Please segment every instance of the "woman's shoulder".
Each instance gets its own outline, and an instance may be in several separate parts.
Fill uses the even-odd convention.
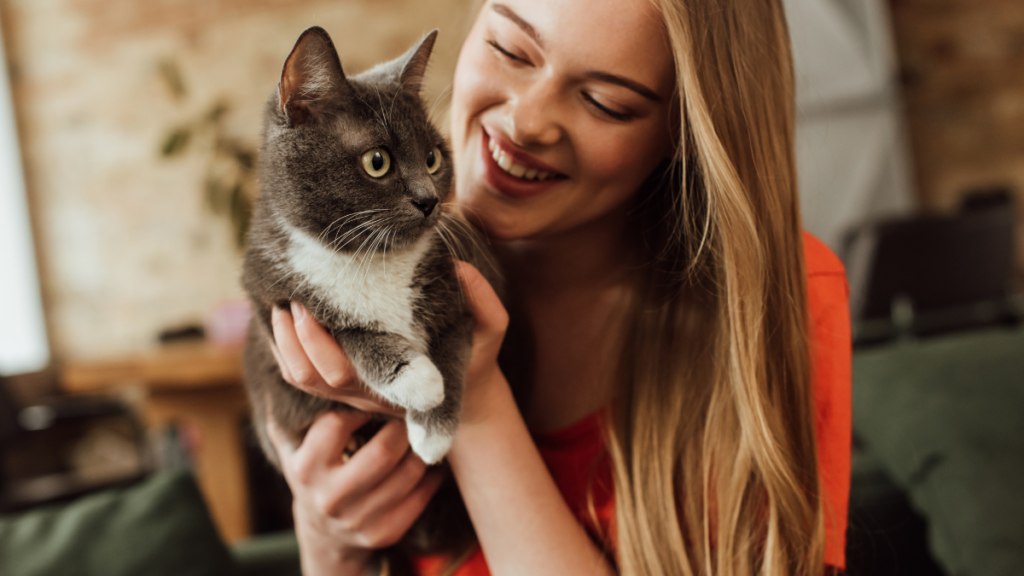
[[[811,234],[805,231],[803,235],[803,241],[808,292],[808,300],[811,316],[812,325],[830,331],[849,332],[848,306],[849,291],[844,265],[827,245]],[[820,337],[819,333],[813,336]]]
[[[819,276],[839,275],[845,278],[845,268],[840,260],[825,243],[807,231],[803,231],[803,245],[806,270],[808,278]]]

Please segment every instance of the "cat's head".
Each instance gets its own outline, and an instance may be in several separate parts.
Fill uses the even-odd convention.
[[[437,31],[431,32],[402,56],[353,77],[346,77],[330,36],[320,27],[311,27],[302,33],[284,64],[278,89],[266,104],[262,165],[261,201],[271,217],[284,219],[288,224],[320,239],[324,245],[346,252],[408,246],[436,224],[452,182],[451,153],[442,135],[431,123],[419,92]]]

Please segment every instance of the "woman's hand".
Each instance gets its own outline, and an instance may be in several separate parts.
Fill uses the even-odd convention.
[[[473,342],[470,361],[467,372],[461,420],[463,424],[480,421],[498,407],[495,401],[501,394],[501,388],[508,386],[498,366],[497,359],[509,321],[507,312],[492,287],[476,268],[469,263],[456,261],[456,270],[464,289],[476,322],[473,335]]]
[[[344,464],[341,457],[354,432],[369,420],[369,414],[356,412],[330,412],[317,419],[298,448],[291,445],[271,420],[267,430],[281,460],[283,472],[295,498],[293,508],[304,574],[361,574],[374,549],[389,546],[401,538],[420,514],[440,485],[444,473],[429,469],[409,448],[406,427],[402,421],[389,422]],[[348,404],[360,410],[402,417],[405,411],[378,398],[359,380],[355,369],[339,345],[303,306],[292,302],[291,313],[275,308],[271,315],[276,346],[272,348],[285,381],[306,392]],[[497,357],[509,318],[492,288],[473,266],[459,261],[456,267],[476,319],[472,351],[463,403],[463,419],[482,419],[489,409],[498,407],[491,399],[500,395],[500,386],[507,386],[497,366]]]
[[[370,419],[367,413],[353,412],[328,412],[315,420],[299,447],[292,446],[272,420],[268,421],[268,434],[278,453],[284,474],[293,494],[293,512],[300,549],[302,571],[306,576],[364,574],[372,551],[397,543],[419,516],[441,483],[444,474],[439,470],[427,470],[426,465],[410,450],[404,421],[391,420],[347,461],[343,461],[343,453],[354,432]]]
[[[293,302],[290,313],[275,307],[271,313],[275,343],[272,348],[284,378],[290,384],[308,393],[342,402],[360,410],[402,417],[405,409],[387,403],[361,383],[353,365],[338,344],[304,307]],[[463,420],[473,421],[485,417],[491,406],[495,386],[507,385],[498,368],[497,359],[508,323],[508,315],[493,289],[476,268],[466,262],[456,261],[456,271],[464,288],[476,321],[463,401]]]
[[[342,402],[362,411],[400,417],[404,417],[404,410],[385,401],[368,389],[359,379],[354,367],[339,345],[302,305],[291,302],[291,313],[276,307],[272,310],[272,321],[275,345],[271,346],[279,367],[286,382],[310,394]]]

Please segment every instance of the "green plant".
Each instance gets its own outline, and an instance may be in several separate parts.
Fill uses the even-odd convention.
[[[162,140],[159,151],[161,158],[172,159],[190,152],[207,158],[203,186],[206,204],[213,213],[228,218],[232,228],[236,244],[239,249],[244,248],[251,219],[256,183],[256,149],[238,138],[228,135],[224,119],[230,108],[227,102],[221,98],[206,107],[206,111],[189,120],[172,126]],[[164,60],[157,65],[159,73],[175,100],[184,101],[187,97],[187,89],[177,65],[173,60]]]

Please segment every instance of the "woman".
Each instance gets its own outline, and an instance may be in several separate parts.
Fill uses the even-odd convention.
[[[456,201],[498,242],[507,276],[524,300],[525,320],[534,336],[536,363],[524,412],[518,410],[496,359],[508,318],[492,290],[471,266],[459,268],[478,321],[461,426],[448,458],[483,549],[458,574],[497,574],[817,574],[842,565],[849,469],[849,336],[842,268],[824,246],[801,232],[793,159],[793,79],[787,32],[780,2],[728,0],[488,0],[461,50],[453,88],[452,135],[457,172]],[[422,510],[441,480],[410,452],[402,422],[391,422],[343,465],[340,453],[365,416],[330,414],[319,419],[297,449],[274,436],[295,501],[295,519],[306,574],[362,574],[371,550],[397,541]],[[292,385],[369,410],[391,412],[364,392],[340,348],[296,305],[291,314],[275,310],[274,329],[282,371]]]

